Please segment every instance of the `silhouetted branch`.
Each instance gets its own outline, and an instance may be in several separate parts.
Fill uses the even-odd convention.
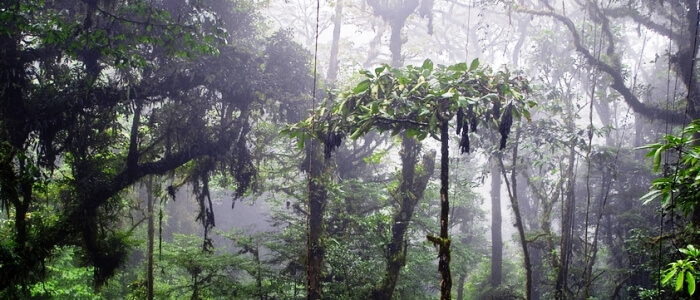
[[[613,80],[611,87],[623,96],[626,103],[636,112],[648,118],[660,120],[673,124],[681,124],[685,118],[683,113],[653,107],[641,102],[625,84],[625,80],[619,68],[614,67],[598,58],[593,55],[582,43],[578,32],[573,22],[567,17],[551,11],[546,11],[523,9],[518,9],[517,12],[540,16],[545,16],[554,18],[560,21],[568,28],[572,35],[574,45],[577,51],[587,59],[590,64],[598,68],[609,75]]]

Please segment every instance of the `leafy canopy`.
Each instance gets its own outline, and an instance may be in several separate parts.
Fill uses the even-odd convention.
[[[501,148],[505,147],[505,138],[510,130],[513,117],[530,119],[528,108],[534,106],[534,102],[525,100],[524,95],[529,89],[528,83],[523,77],[515,75],[506,70],[494,72],[490,67],[483,67],[476,58],[470,64],[460,63],[450,66],[436,65],[430,60],[425,60],[421,66],[408,66],[404,68],[394,68],[387,65],[382,65],[373,71],[365,70],[360,72],[363,78],[359,83],[350,89],[338,94],[337,101],[331,97],[331,103],[324,103],[315,114],[300,122],[288,126],[282,133],[298,138],[299,146],[303,146],[304,140],[311,137],[325,141],[326,156],[347,136],[355,140],[373,130],[388,131],[395,135],[404,130],[407,136],[422,140],[430,135],[437,139],[440,122],[448,122],[456,115],[456,133],[461,136],[460,147],[463,152],[470,152],[468,131],[476,132],[478,126],[482,125],[488,128],[498,128],[502,136]]]

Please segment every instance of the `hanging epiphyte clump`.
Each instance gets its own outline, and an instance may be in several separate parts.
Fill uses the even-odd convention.
[[[332,152],[340,146],[345,135],[341,132],[336,132],[331,129],[333,128],[329,128],[324,141],[324,154],[326,159],[330,158]]]
[[[500,150],[505,149],[507,137],[510,132],[513,120],[512,112],[513,106],[511,102],[505,109],[501,118],[499,125],[499,131],[501,136],[500,145]]]
[[[478,120],[475,113],[474,112],[473,108],[473,104],[469,104],[467,108],[467,116],[469,120],[469,126],[471,127],[471,131],[474,132],[478,131],[477,130]]]
[[[493,114],[494,120],[498,120],[497,119],[501,114],[501,106],[500,99],[495,99],[497,100],[493,101]]]
[[[459,135],[461,131],[463,126],[464,116],[464,112],[462,107],[459,107],[456,115],[457,121],[456,130],[456,134]]]
[[[468,132],[469,132],[469,127],[468,123],[465,123],[465,127],[464,128],[461,132],[460,147],[460,151],[462,154],[471,152],[470,151],[470,144]]]

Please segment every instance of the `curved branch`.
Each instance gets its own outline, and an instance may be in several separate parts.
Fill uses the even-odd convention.
[[[545,11],[522,9],[518,9],[517,12],[540,16],[545,16],[554,18],[560,21],[568,28],[572,35],[574,45],[577,51],[587,59],[590,64],[598,68],[609,75],[613,80],[611,87],[621,94],[628,105],[636,112],[648,118],[652,119],[661,120],[673,124],[682,124],[684,118],[684,114],[676,111],[672,111],[650,106],[641,102],[625,84],[625,79],[619,70],[597,58],[582,44],[581,39],[576,29],[574,24],[569,18],[551,11]]]
[[[616,18],[630,18],[635,22],[656,33],[660,35],[668,38],[669,37],[674,40],[682,39],[682,36],[676,32],[671,33],[668,28],[661,24],[655,22],[649,17],[644,16],[637,11],[630,8],[624,7],[616,7],[614,8],[607,8],[602,10],[605,15],[610,16]],[[672,20],[675,24],[679,24],[680,21],[676,19]]]

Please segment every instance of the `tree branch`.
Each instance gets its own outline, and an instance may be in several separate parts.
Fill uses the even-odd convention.
[[[683,113],[653,107],[641,102],[625,84],[625,80],[619,69],[604,62],[600,59],[595,57],[583,44],[574,24],[569,18],[551,11],[544,11],[524,9],[518,9],[517,12],[540,16],[545,16],[554,18],[560,21],[568,28],[572,35],[574,45],[577,51],[587,59],[590,64],[598,68],[609,75],[613,80],[611,87],[623,96],[626,103],[636,112],[648,118],[660,120],[673,124],[681,124],[685,118]]]
[[[656,23],[652,21],[651,16],[647,17],[643,16],[637,11],[627,7],[616,7],[614,8],[607,8],[602,10],[605,15],[610,16],[616,18],[624,18],[626,17],[631,19],[635,22],[642,25],[646,28],[660,35],[668,38],[670,36],[671,39],[676,40],[683,38],[676,32],[671,33],[668,28],[663,25]],[[677,19],[672,21],[676,24],[679,24]]]

